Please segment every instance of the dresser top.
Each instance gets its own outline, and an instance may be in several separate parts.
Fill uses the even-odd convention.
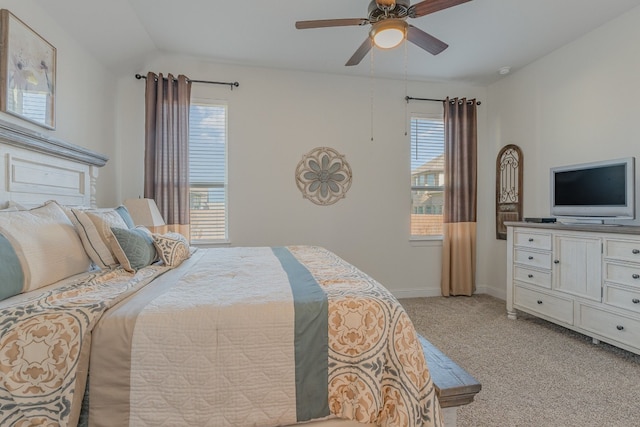
[[[616,225],[593,224],[567,223],[562,223],[558,222],[554,223],[513,222],[505,222],[504,224],[508,227],[518,227],[535,228],[553,230],[565,230],[589,232],[624,234],[629,234],[640,235],[640,226]]]

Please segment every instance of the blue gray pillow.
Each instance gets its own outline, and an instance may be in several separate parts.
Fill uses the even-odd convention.
[[[122,218],[125,223],[126,223],[127,227],[131,229],[135,228],[135,224],[127,208],[123,205],[121,205],[114,209]]]
[[[125,270],[132,272],[151,264],[156,260],[157,255],[150,232],[143,228],[136,228],[128,229],[113,227],[111,229],[116,239],[113,249],[118,260]]]
[[[4,235],[0,234],[0,300],[16,295],[22,292],[24,284],[24,273],[17,254],[12,245]]]

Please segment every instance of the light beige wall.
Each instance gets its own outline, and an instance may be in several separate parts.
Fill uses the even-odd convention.
[[[520,145],[524,154],[524,216],[549,216],[549,169],[553,166],[633,156],[640,160],[640,141],[637,124],[640,119],[640,87],[638,80],[640,73],[640,56],[638,48],[640,37],[640,7],[630,12],[543,58],[488,88],[487,113],[488,140],[494,159],[501,147],[510,143]],[[506,268],[506,246],[504,241],[480,239],[481,250],[479,258],[479,281],[485,284],[490,292],[504,296]]]
[[[401,81],[371,79],[215,64],[164,56],[137,72],[158,71],[184,73],[194,78],[240,81],[241,87],[231,93],[226,87],[194,85],[194,94],[228,101],[230,109],[230,226],[233,245],[321,244],[337,252],[401,295],[438,294],[440,272],[440,244],[414,245],[408,240],[408,144],[404,134],[407,113],[438,108],[430,103],[411,103],[405,111],[405,84]],[[637,133],[640,63],[636,42],[640,37],[640,8],[629,13],[485,89],[460,83],[408,82],[408,94],[419,97],[476,96],[484,102],[479,110],[478,289],[498,295],[504,295],[505,243],[495,239],[494,212],[495,155],[508,142],[522,146],[525,157],[525,216],[548,216],[548,169],[555,165],[634,155],[638,152]],[[0,7],[11,10],[57,48],[56,131],[50,131],[1,112],[1,118],[106,154],[112,159],[100,172],[98,204],[108,206],[142,193],[143,107],[144,83],[128,76],[118,79],[87,52],[31,0],[0,0]],[[354,171],[354,183],[346,199],[331,207],[318,207],[302,199],[293,181],[293,171],[301,156],[312,148],[327,145],[345,153]],[[372,92],[375,125],[371,128]]]
[[[181,72],[194,78],[241,81],[241,87],[232,92],[226,87],[195,85],[194,95],[226,100],[230,108],[230,224],[232,245],[316,244],[325,246],[352,262],[402,296],[439,294],[441,243],[437,242],[415,244],[409,243],[409,147],[405,132],[407,113],[439,110],[439,104],[415,103],[405,106],[405,82],[288,71],[219,65],[165,56],[150,64],[146,70]],[[107,155],[112,159],[101,169],[98,184],[98,205],[110,206],[142,194],[142,171],[144,111],[143,107],[144,83],[128,75],[117,80],[111,72],[101,65],[31,0],[0,0],[0,7],[7,8],[35,29],[57,48],[57,68],[56,131],[49,131],[2,113],[2,118]],[[302,155],[314,147],[327,145],[345,154],[354,172],[354,181],[346,199],[333,206],[319,207],[303,199],[294,184],[293,172]],[[463,84],[409,82],[406,89],[411,96],[441,98],[447,96],[485,97],[485,89]],[[481,126],[480,145],[486,140]],[[371,122],[372,98],[375,125]]]
[[[240,87],[231,91],[229,87],[193,84],[193,96],[225,100],[229,106],[229,193],[230,237],[233,245],[270,245],[309,244],[327,247],[371,275],[400,296],[423,295],[439,295],[441,243],[411,244],[409,238],[410,193],[409,142],[405,134],[407,117],[404,112],[441,111],[440,103],[404,103],[405,81],[379,80],[333,75],[212,64],[180,58],[164,57],[149,65],[147,71],[183,73],[194,79],[240,82]],[[303,154],[318,146],[332,147],[345,155],[353,171],[353,183],[345,199],[332,206],[318,206],[303,199],[294,182],[294,171]],[[135,80],[133,75],[119,83],[119,128],[124,131],[119,137],[124,155],[118,160],[123,176],[121,197],[136,197],[142,193],[143,123],[144,82]],[[485,89],[467,85],[409,82],[407,90],[411,96],[435,98],[462,96],[484,99]],[[482,124],[479,145],[487,144]],[[484,124],[484,107],[480,107],[480,122]],[[371,120],[372,92],[374,125]]]
[[[110,157],[111,161],[100,170],[100,178],[98,184],[98,204],[107,205],[115,202],[117,188],[115,170],[116,156],[114,140],[115,106],[116,99],[113,94],[116,80],[108,70],[90,55],[56,23],[32,0],[0,0],[0,8],[7,9],[33,29],[55,47],[57,51],[55,115],[56,119],[56,129],[52,131],[4,113],[0,113],[1,118],[61,140],[97,151]]]

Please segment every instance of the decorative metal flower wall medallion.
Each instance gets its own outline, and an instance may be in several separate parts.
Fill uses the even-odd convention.
[[[350,187],[352,178],[352,170],[342,154],[331,148],[325,147],[317,147],[306,154],[298,164],[296,170],[296,183],[304,198],[308,199],[314,203],[320,205],[330,205],[335,203],[346,196],[346,193]]]

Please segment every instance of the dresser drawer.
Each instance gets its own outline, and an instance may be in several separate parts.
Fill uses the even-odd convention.
[[[539,233],[524,231],[514,231],[514,245],[517,246],[535,249],[547,250],[551,250],[552,238],[550,233]]]
[[[516,285],[514,291],[514,303],[526,310],[530,310],[539,314],[547,316],[567,324],[573,324],[573,300],[559,297],[536,291]]]
[[[617,341],[636,348],[640,347],[640,320],[610,312],[586,305],[579,305],[577,318],[578,326],[586,330]]]
[[[522,249],[514,249],[514,262],[520,264],[532,267],[547,269],[551,269],[551,253],[547,252],[538,252],[530,251]]]
[[[614,259],[623,261],[636,262],[640,263],[640,241],[625,240],[609,239],[605,239],[605,258]]]
[[[640,315],[640,289],[628,289],[608,284],[605,285],[604,298],[605,303],[613,306],[629,310],[634,312]]]
[[[518,266],[514,266],[513,272],[514,270],[513,276],[515,280],[551,289],[551,271],[545,271],[535,270]]]
[[[640,265],[626,265],[607,262],[605,264],[604,281],[610,281],[626,285],[640,288]]]

